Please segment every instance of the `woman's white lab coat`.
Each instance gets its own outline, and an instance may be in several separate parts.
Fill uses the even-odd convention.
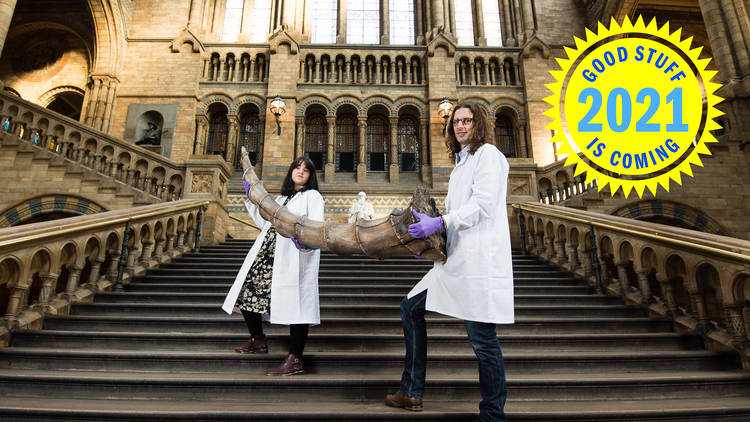
[[[436,262],[434,266],[410,292],[408,298],[427,289],[426,309],[465,320],[493,323],[514,323],[513,278],[511,250],[506,202],[506,195],[509,166],[505,156],[492,144],[484,144],[473,155],[469,154],[458,163],[451,173],[446,201],[446,213],[444,217],[447,229],[447,259],[444,263]]]
[[[275,247],[270,299],[270,322],[278,324],[320,324],[318,281],[320,250],[299,251],[290,239],[277,234]],[[257,207],[248,200],[245,205],[252,218],[262,230],[257,240],[249,251],[235,280],[225,299],[222,309],[231,315],[239,294],[271,223],[261,217]],[[286,206],[295,215],[306,215],[313,220],[324,221],[324,200],[318,191],[311,189],[294,195]],[[281,205],[287,196],[281,196],[275,199]]]

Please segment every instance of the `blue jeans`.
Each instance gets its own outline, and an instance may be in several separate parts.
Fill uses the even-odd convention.
[[[464,321],[469,340],[478,360],[479,377],[482,400],[479,405],[479,421],[506,421],[504,410],[507,393],[503,358],[499,342],[497,338],[495,324],[470,321]],[[417,398],[423,398],[426,373],[427,343],[425,313],[426,291],[416,295],[410,299],[404,298],[400,307],[405,340],[406,351],[405,362],[400,387],[400,391],[407,396]]]

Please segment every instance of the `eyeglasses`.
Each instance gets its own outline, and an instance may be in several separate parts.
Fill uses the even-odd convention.
[[[464,118],[460,119],[454,119],[453,122],[453,126],[458,126],[459,124],[463,124],[464,127],[468,126],[472,124],[474,120],[473,118]]]

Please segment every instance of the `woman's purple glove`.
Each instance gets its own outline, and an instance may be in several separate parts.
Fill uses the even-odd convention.
[[[299,250],[307,250],[307,248],[303,247],[295,237],[291,237],[291,241],[294,243],[295,247]]]
[[[412,209],[412,213],[418,220],[418,222],[408,226],[408,233],[414,238],[425,238],[436,232],[443,230],[443,221],[441,216],[433,217],[420,213]]]
[[[249,200],[250,198],[249,194],[250,190],[250,185],[247,181],[243,180],[243,185],[245,190],[246,196]]]

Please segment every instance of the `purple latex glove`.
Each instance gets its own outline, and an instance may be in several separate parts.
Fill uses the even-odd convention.
[[[414,238],[425,238],[436,232],[443,230],[443,221],[441,216],[435,217],[431,217],[413,210],[412,209],[412,214],[418,219],[418,223],[411,224],[408,228],[408,233]]]
[[[303,247],[295,237],[291,237],[291,241],[294,243],[295,247],[299,250],[307,250],[307,248]]]
[[[250,189],[250,185],[247,181],[243,180],[243,185],[245,190],[246,196],[249,200],[250,198],[249,193]]]

